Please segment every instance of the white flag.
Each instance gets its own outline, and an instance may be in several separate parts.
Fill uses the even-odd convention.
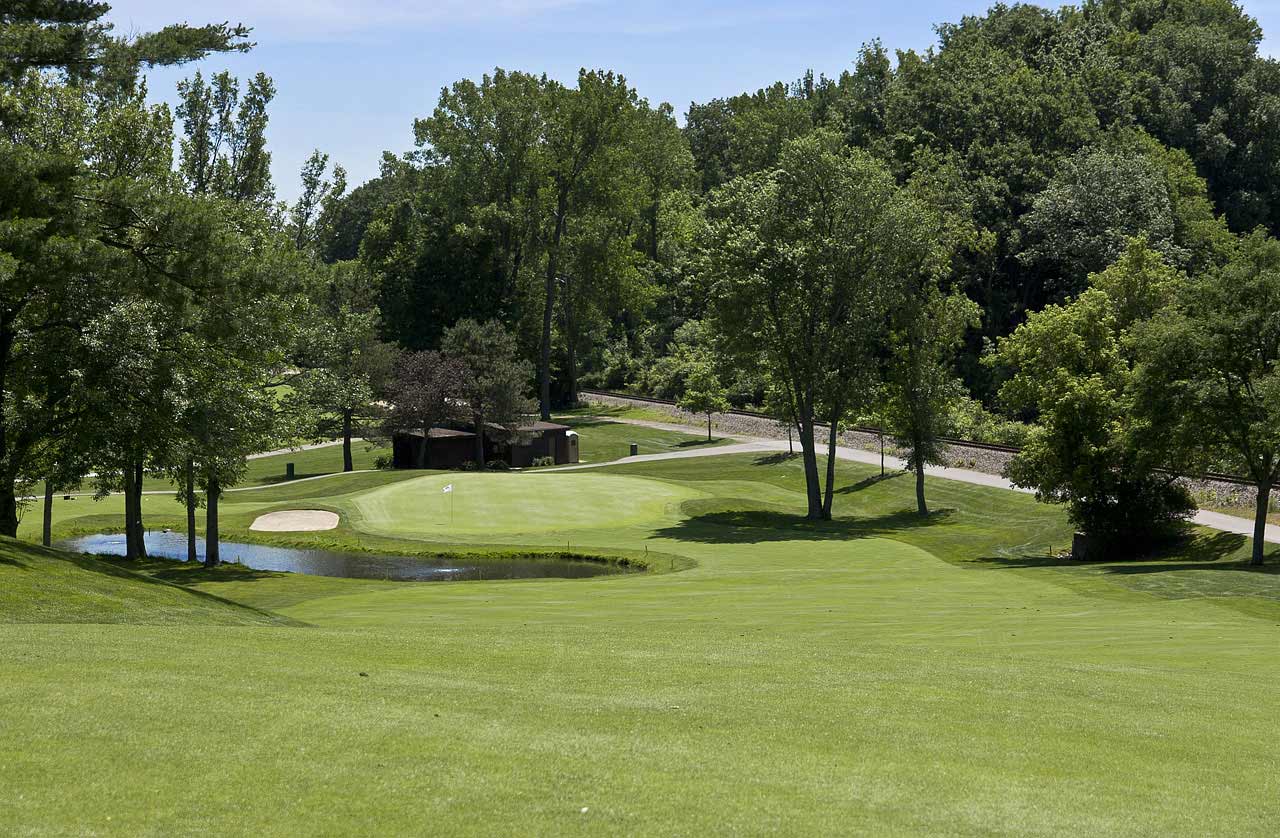
[[[453,484],[447,484],[443,489],[443,493],[449,493],[453,492]]]

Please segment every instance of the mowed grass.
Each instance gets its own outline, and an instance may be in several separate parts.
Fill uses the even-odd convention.
[[[681,503],[701,494],[676,483],[613,475],[583,474],[567,480],[564,474],[548,473],[514,474],[445,473],[394,483],[354,496],[345,507],[352,524],[364,532],[402,537],[439,539],[478,534],[488,536],[541,533],[558,533],[597,528],[613,528],[668,518],[676,519]]]
[[[604,416],[594,415],[601,411],[595,406],[590,415],[577,411],[554,416],[554,421],[568,425],[580,434],[580,461],[584,463],[610,462],[630,456],[630,444],[636,444],[640,455],[665,453],[676,451],[720,446],[734,440],[715,436],[709,442],[706,434],[686,433],[613,421]],[[615,414],[629,418],[636,418],[631,412],[618,410]],[[656,421],[672,422],[670,417],[660,416]],[[640,418],[652,418],[642,413]]]
[[[171,584],[88,557],[75,556],[0,537],[0,623],[89,623],[251,625],[287,624],[291,622],[211,595]]]
[[[502,524],[439,534],[404,525],[394,538],[365,533],[359,514],[369,495],[448,476],[351,475],[239,493],[225,503],[232,529],[262,509],[291,505],[330,507],[345,515],[342,529],[313,538],[322,543],[513,545],[644,551],[697,563],[681,573],[500,583],[396,584],[229,572],[193,575],[193,589],[275,612],[307,626],[0,625],[0,702],[6,709],[0,744],[0,831],[33,834],[815,834],[1271,834],[1280,814],[1274,707],[1280,679],[1280,611],[1273,576],[1239,570],[1241,543],[1205,535],[1177,555],[1138,564],[1074,567],[1048,555],[1065,548],[1071,530],[1060,512],[1023,495],[933,480],[927,485],[938,514],[923,522],[911,515],[911,480],[842,462],[835,521],[818,526],[801,520],[803,482],[794,459],[735,455],[616,466],[588,473],[474,475],[476,481],[513,482]],[[535,518],[552,493],[577,493],[588,476],[614,479],[586,495],[680,492],[676,513],[654,507],[614,526],[528,532],[512,522]],[[1114,567],[1144,568],[1139,589]]]

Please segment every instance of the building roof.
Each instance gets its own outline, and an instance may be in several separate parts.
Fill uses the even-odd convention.
[[[568,430],[569,426],[550,422],[540,421],[535,422],[519,426],[517,431],[541,431]]]
[[[429,432],[432,439],[447,438],[472,438],[476,435],[472,432],[439,427],[432,427]],[[411,430],[409,431],[397,431],[396,435],[423,437],[422,430]]]

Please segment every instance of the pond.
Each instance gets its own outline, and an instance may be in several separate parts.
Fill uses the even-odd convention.
[[[404,557],[268,546],[224,541],[220,545],[220,555],[224,562],[239,563],[248,568],[266,571],[281,571],[323,576],[404,581],[449,581],[548,578],[581,578],[636,572],[631,568],[611,563],[556,558],[510,557],[483,559],[464,556]],[[96,534],[62,541],[55,545],[64,550],[101,555],[126,555],[124,534]],[[187,544],[184,532],[147,532],[145,542],[150,557],[183,560],[187,557]],[[204,539],[198,539],[197,550],[200,560],[204,558]]]

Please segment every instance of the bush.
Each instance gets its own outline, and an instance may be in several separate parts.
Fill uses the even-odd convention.
[[[1153,474],[1142,477],[1123,476],[1117,473],[1115,480],[1100,493],[1072,498],[1067,505],[1069,519],[1096,543],[1098,559],[1120,559],[1147,554],[1155,547],[1177,535],[1181,530],[1181,525],[1196,511],[1197,505],[1186,487],[1161,474]]]
[[[554,459],[551,457],[546,456],[534,458],[531,464],[532,467],[544,467],[554,465]]]
[[[1003,445],[1020,447],[1026,444],[1029,428],[1027,424],[1009,419],[989,411],[977,400],[969,398],[960,400],[953,408],[948,424],[948,435],[968,441],[997,445]]]
[[[507,470],[510,468],[509,464],[505,461],[500,459],[497,459],[486,462],[486,468],[490,470],[496,470],[500,471]]]
[[[476,471],[478,467],[475,461],[468,460],[463,462],[461,466],[461,470],[466,471]]]
[[[385,470],[392,469],[394,465],[393,457],[388,454],[385,454],[375,457],[373,465],[376,470]]]

